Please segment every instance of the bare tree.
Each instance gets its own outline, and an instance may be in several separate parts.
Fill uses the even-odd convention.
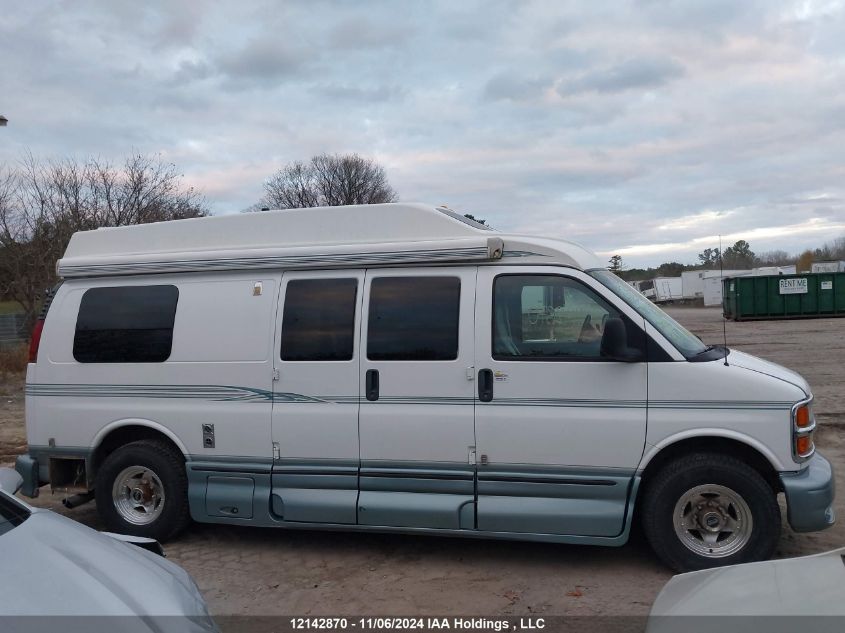
[[[830,242],[823,244],[820,248],[814,249],[813,254],[815,261],[838,260],[845,259],[845,237],[839,237]]]
[[[776,249],[758,254],[756,260],[755,264],[762,266],[782,266],[794,263],[796,258],[783,250]]]
[[[71,159],[56,161],[40,161],[28,154],[17,167],[0,172],[0,294],[19,302],[29,318],[33,319],[43,299],[45,291],[56,282],[55,263],[62,255],[73,232],[107,226],[117,226],[202,216],[207,214],[204,200],[195,189],[184,187],[174,165],[140,155],[129,156],[121,169],[94,158],[81,162]]]
[[[265,207],[286,209],[322,206],[338,206],[392,202],[397,200],[397,194],[389,184],[384,168],[373,160],[353,153],[344,155],[322,154],[314,157],[308,162],[295,161],[282,168],[264,184],[265,199],[247,210],[257,210]]]

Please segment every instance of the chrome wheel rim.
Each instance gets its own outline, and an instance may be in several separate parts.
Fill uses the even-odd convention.
[[[163,511],[165,500],[165,491],[160,479],[156,473],[150,469],[142,466],[132,466],[123,470],[115,479],[112,492],[114,506],[121,518],[134,525],[147,525],[155,521]]]
[[[727,487],[713,484],[705,484],[691,489],[681,496],[674,508],[673,521],[675,532],[680,541],[691,551],[706,558],[723,558],[734,554],[741,550],[749,541],[753,530],[753,520],[749,506],[739,494]]]

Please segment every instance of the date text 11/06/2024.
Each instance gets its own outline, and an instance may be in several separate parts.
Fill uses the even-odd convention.
[[[326,617],[295,617],[290,619],[290,625],[293,630],[303,631],[320,630],[346,630],[353,629],[383,631],[388,630],[415,630],[419,631],[436,630],[487,631],[501,632],[506,631],[541,630],[545,629],[545,620],[541,618],[519,618],[515,621],[501,619],[449,617],[362,617],[358,618]]]

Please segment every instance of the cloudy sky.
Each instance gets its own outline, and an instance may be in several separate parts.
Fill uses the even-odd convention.
[[[620,252],[629,266],[673,260],[692,262],[701,249],[744,237],[757,252],[773,249],[799,250],[845,234],[845,2],[756,0],[524,1],[259,2],[19,2],[0,0],[0,110],[11,122],[0,130],[0,164],[16,162],[27,149],[42,158],[94,155],[118,161],[130,152],[158,153],[184,171],[186,182],[202,189],[215,213],[237,212],[260,198],[263,180],[286,162],[322,152],[358,152],[381,161],[402,200],[444,203],[486,219],[497,228],[559,236],[578,241],[606,256]]]

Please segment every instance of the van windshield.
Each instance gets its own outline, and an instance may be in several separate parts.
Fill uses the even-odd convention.
[[[687,330],[665,312],[650,301],[642,294],[619,278],[616,274],[606,270],[594,270],[587,272],[617,295],[632,307],[665,337],[687,358],[699,355],[709,349],[700,339]]]

